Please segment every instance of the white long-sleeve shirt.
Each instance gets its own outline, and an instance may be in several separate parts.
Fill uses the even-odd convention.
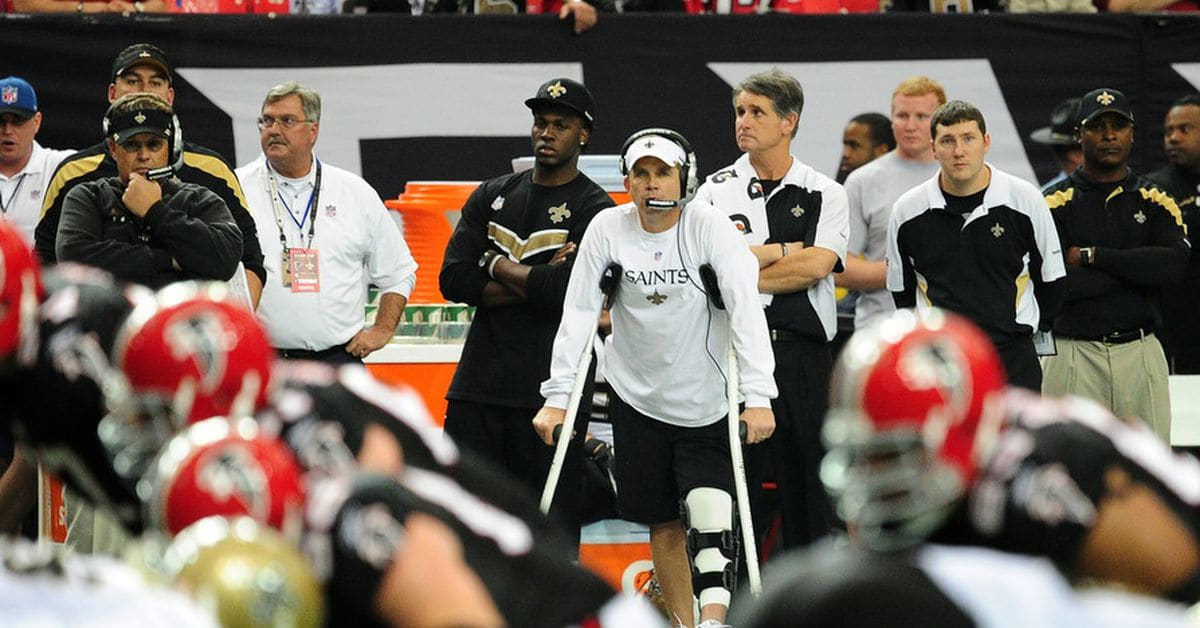
[[[606,350],[606,374],[613,390],[628,404],[642,414],[675,426],[692,427],[706,426],[726,415],[725,377],[730,331],[738,361],[740,390],[748,407],[769,407],[777,392],[773,377],[774,361],[765,318],[757,289],[758,263],[727,216],[710,205],[694,202],[684,208],[679,224],[659,234],[642,229],[634,203],[604,210],[595,217],[579,246],[565,300],[563,317],[555,339],[550,375],[540,388],[548,406],[565,409],[580,357],[594,333],[603,298],[598,281],[611,263],[620,264],[623,270],[611,310],[612,330]],[[727,310],[713,309],[702,287],[699,269],[704,263],[712,264]]]

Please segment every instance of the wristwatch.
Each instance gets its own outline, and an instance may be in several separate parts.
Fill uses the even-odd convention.
[[[496,259],[499,255],[498,253],[492,250],[486,250],[481,256],[478,261],[479,268],[484,270],[489,276],[494,278],[492,272]]]

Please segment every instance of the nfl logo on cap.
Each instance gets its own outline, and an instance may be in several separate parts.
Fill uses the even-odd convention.
[[[7,86],[3,88],[2,96],[0,94],[0,100],[5,104],[11,105],[17,101],[19,92],[16,86]]]

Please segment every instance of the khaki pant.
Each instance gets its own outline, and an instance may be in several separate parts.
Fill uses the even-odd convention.
[[[1061,338],[1057,339],[1057,354],[1043,359],[1043,393],[1050,396],[1072,394],[1092,399],[1106,406],[1116,415],[1123,418],[1139,417],[1165,442],[1169,443],[1171,417],[1167,363],[1160,343],[1152,333],[1141,339],[1121,344],[1117,344]]]

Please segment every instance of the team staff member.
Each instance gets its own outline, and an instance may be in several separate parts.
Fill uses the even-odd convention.
[[[888,284],[898,308],[938,307],[961,313],[981,327],[996,346],[1011,383],[1035,391],[1041,390],[1041,369],[1033,342],[1033,333],[1048,327],[1061,306],[1065,275],[1058,235],[1044,199],[1033,185],[1011,176],[984,161],[991,144],[983,115],[977,108],[963,101],[950,101],[936,111],[931,122],[934,154],[941,167],[937,176],[900,197],[892,212],[888,232]]]
[[[847,203],[845,189],[790,154],[790,143],[796,134],[803,103],[803,92],[797,80],[776,69],[748,77],[734,89],[735,131],[738,147],[746,152],[729,167],[711,175],[697,193],[697,200],[721,208],[739,228],[759,263],[758,287],[770,330],[775,363],[774,377],[781,395],[772,403],[778,430],[765,447],[748,449],[749,483],[754,497],[759,499],[763,467],[769,463],[776,476],[785,547],[800,546],[828,533],[835,520],[818,475],[824,452],[819,433],[828,402],[827,387],[833,363],[829,344],[836,332],[836,305],[832,272],[841,270],[847,244]]]
[[[1184,277],[1190,250],[1178,206],[1170,196],[1130,170],[1127,165],[1133,142],[1133,117],[1126,95],[1108,87],[1089,91],[1081,100],[1077,131],[1084,154],[1084,164],[1061,183],[1044,189],[1062,244],[1067,270],[1067,294],[1062,311],[1052,327],[1057,339],[1057,354],[1046,358],[1043,390],[1049,395],[1076,394],[1097,400],[1121,417],[1137,416],[1150,424],[1156,434],[1169,442],[1170,412],[1167,364],[1160,344],[1154,333],[1162,323],[1155,291]]]
[[[648,129],[631,135],[622,152],[621,164],[633,202],[598,214],[581,243],[564,304],[563,319],[555,339],[550,378],[541,386],[547,402],[532,422],[545,443],[552,443],[553,428],[562,424],[580,354],[593,337],[603,297],[597,283],[614,262],[623,268],[611,309],[612,331],[605,355],[610,388],[609,413],[613,423],[618,509],[624,519],[649,525],[652,559],[669,613],[676,623],[693,626],[693,591],[699,600],[701,627],[723,626],[737,559],[733,478],[728,435],[724,374],[727,343],[731,341],[737,353],[749,442],[760,442],[773,434],[774,421],[769,402],[778,393],[770,374],[774,363],[755,282],[757,262],[723,212],[701,201],[687,203],[696,194],[695,156],[683,136],[665,129]],[[712,266],[729,314],[714,312],[700,283],[702,265]]]
[[[258,122],[263,155],[236,170],[243,183],[267,265],[273,278],[264,288],[259,315],[283,358],[356,363],[390,342],[415,283],[416,264],[400,231],[373,188],[359,176],[318,160],[312,152],[320,131],[321,103],[319,93],[291,81],[273,87],[265,97]],[[373,326],[363,328],[368,282],[379,287],[380,303]]]
[[[1200,94],[1191,94],[1176,100],[1164,119],[1164,150],[1170,162],[1168,166],[1146,176],[1176,200],[1189,236],[1194,236],[1200,228],[1200,211],[1196,203],[1200,188]],[[1182,282],[1166,286],[1161,292],[1163,321],[1162,340],[1172,374],[1200,374],[1200,329],[1195,323],[1196,312],[1200,310],[1200,256],[1192,255],[1189,261],[1186,277]]]
[[[216,152],[185,141],[181,164],[176,165],[175,174],[182,181],[198,185],[215,193],[224,201],[243,236],[241,258],[252,303],[257,306],[266,274],[253,220],[249,213],[241,186],[228,163]],[[105,144],[101,142],[66,159],[54,173],[46,189],[35,234],[36,250],[43,263],[49,265],[58,261],[55,249],[59,221],[64,200],[71,189],[82,183],[117,175],[116,165]],[[111,84],[108,88],[108,100],[110,104],[125,95],[137,92],[147,92],[157,95],[169,104],[174,105],[173,69],[164,52],[153,45],[138,42],[122,50],[114,60]]]
[[[45,149],[35,139],[42,122],[42,114],[38,109],[37,97],[33,87],[23,79],[11,76],[0,80],[0,92],[3,96],[0,106],[0,218],[16,226],[30,243],[40,214],[41,200],[45,187],[57,165],[74,151]]]
[[[56,244],[56,257],[63,262],[76,262],[104,269],[120,280],[156,288],[185,279],[227,280],[235,273],[242,250],[241,234],[224,202],[216,194],[200,186],[168,178],[157,181],[146,178],[150,171],[166,168],[174,157],[173,136],[180,131],[169,103],[150,93],[133,93],[116,100],[105,115],[106,145],[117,167],[118,176],[88,182],[75,186],[64,201]]]
[[[888,223],[894,203],[904,192],[926,181],[938,172],[938,163],[933,156],[929,122],[937,108],[946,102],[945,91],[939,83],[925,76],[916,76],[902,81],[892,94],[891,117],[896,149],[856,170],[847,177],[845,184],[849,205],[849,231],[848,256],[845,260],[846,270],[836,276],[837,286],[861,292],[855,307],[855,328],[861,328],[871,321],[894,310],[894,303],[886,288],[886,266],[885,262]]]
[[[838,169],[836,180],[839,184],[843,183],[851,172],[895,149],[896,144],[889,118],[879,113],[870,112],[857,115],[848,122],[843,134],[843,153]]]
[[[532,114],[531,146],[535,157],[534,169],[484,181],[465,203],[460,220],[446,248],[439,279],[442,293],[448,300],[469,303],[477,308],[448,394],[445,429],[458,443],[478,452],[506,470],[537,495],[544,487],[552,455],[529,430],[529,422],[543,402],[538,386],[548,375],[554,334],[560,320],[574,252],[594,214],[614,204],[606,192],[578,170],[578,157],[592,139],[595,111],[592,95],[583,84],[562,77],[541,84],[534,97],[525,101]],[[563,471],[562,486],[577,486],[582,471],[581,448],[573,444]],[[555,513],[573,525],[577,511],[575,491],[560,491]]]

